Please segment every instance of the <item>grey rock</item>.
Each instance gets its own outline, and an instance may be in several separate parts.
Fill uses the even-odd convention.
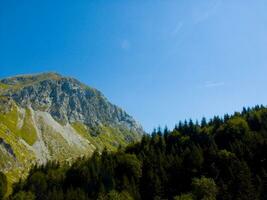
[[[11,86],[9,90],[5,91],[4,95],[13,99],[16,103],[22,107],[26,107],[30,106],[35,110],[42,110],[50,113],[54,119],[64,124],[76,122],[80,122],[90,127],[96,127],[100,125],[106,125],[123,128],[130,130],[139,134],[143,134],[144,132],[140,124],[137,123],[133,118],[120,108],[108,101],[100,91],[85,85],[73,78],[65,77],[55,73],[42,73],[44,74],[30,75],[24,75],[3,79],[2,78],[1,83]]]
[[[11,146],[9,145],[11,144],[6,143],[3,138],[0,138],[0,148],[2,146],[6,151],[7,152],[13,157],[16,158],[16,155],[15,155],[13,150]]]

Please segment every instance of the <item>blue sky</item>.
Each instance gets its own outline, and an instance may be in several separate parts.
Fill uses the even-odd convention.
[[[248,0],[150,0],[84,0],[74,1],[68,0],[47,1],[26,0],[0,0],[0,77],[4,77],[19,74],[52,71],[77,78],[83,82],[100,90],[107,96],[110,101],[120,106],[137,119],[147,131],[151,131],[154,127],[167,125],[171,127],[180,120],[187,118],[198,119],[203,116],[210,117],[241,110],[243,106],[252,106],[256,104],[267,104],[267,2],[263,0],[252,1]]]

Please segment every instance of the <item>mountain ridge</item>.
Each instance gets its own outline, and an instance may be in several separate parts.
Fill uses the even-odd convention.
[[[49,102],[40,102],[40,99],[32,99],[35,97],[29,93],[35,92],[34,95],[39,95],[49,88],[46,87],[56,86],[52,84],[61,84],[62,89],[59,91],[59,95],[55,94],[54,98],[59,96],[62,92],[64,96],[64,93],[68,92],[68,95],[76,95],[75,93],[80,92],[79,96],[80,95],[86,95],[86,98],[81,100],[88,100],[90,97],[90,95],[94,95],[101,100],[105,104],[110,104],[104,106],[112,106],[112,109],[119,114],[127,118],[128,122],[132,123],[132,124],[137,131],[143,132],[142,127],[133,120],[133,118],[120,108],[110,103],[102,93],[96,89],[91,87],[87,86],[76,79],[69,77],[65,77],[60,75],[60,74],[48,72],[49,73],[44,73],[33,75],[19,75],[12,77],[1,79],[0,82],[7,87],[11,87],[6,90],[7,92],[3,94],[12,98],[19,104],[24,107],[28,105],[30,99],[32,104],[33,108],[38,109],[38,104],[45,103],[51,103]],[[60,111],[56,109],[54,113],[51,113],[53,117],[58,118],[60,120],[65,120],[61,117],[66,117],[61,115]],[[39,83],[43,88],[37,88],[32,85]],[[52,92],[57,92],[59,87],[51,88]],[[17,85],[21,85],[22,84],[21,88],[18,89]],[[49,98],[48,96],[48,101],[51,100],[51,93]],[[75,120],[77,120],[78,116],[74,116]],[[47,98],[47,96],[43,95],[41,97]],[[87,121],[88,124],[93,123],[91,120],[91,122]],[[83,89],[85,94],[81,94]],[[71,101],[68,103],[76,103]],[[118,121],[122,121],[122,119],[118,119]],[[34,90],[39,89],[39,91],[35,91]],[[78,100],[76,99],[69,99],[72,100]],[[57,98],[52,100],[58,100]],[[56,116],[58,113],[60,116]],[[33,91],[28,91],[32,89]],[[34,100],[34,102],[31,101]]]
[[[119,107],[109,102],[105,96],[99,91],[82,83],[76,79],[49,72],[39,74],[21,75],[0,79],[0,152],[2,160],[0,163],[0,170],[11,173],[11,179],[15,179],[18,174],[28,170],[32,164],[36,163],[43,164],[50,160],[56,160],[61,162],[70,161],[81,156],[89,156],[97,149],[101,150],[105,147],[111,150],[115,150],[119,145],[123,146],[133,141],[138,141],[144,132],[140,124],[135,121],[132,117]],[[15,166],[13,170],[11,166]]]

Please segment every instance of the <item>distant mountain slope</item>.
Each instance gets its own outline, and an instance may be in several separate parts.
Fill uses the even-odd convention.
[[[143,129],[133,118],[120,108],[112,104],[97,90],[87,86],[75,79],[63,76],[53,73],[44,73],[35,75],[21,75],[0,80],[0,169],[14,176],[19,172],[26,170],[33,163],[44,163],[49,160],[56,160],[63,161],[70,160],[83,155],[90,155],[95,149],[101,149],[105,146],[110,149],[114,149],[121,145],[125,145],[131,141],[139,139],[143,133]]]

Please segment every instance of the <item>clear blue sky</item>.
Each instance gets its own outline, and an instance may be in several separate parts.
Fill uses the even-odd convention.
[[[204,116],[209,117],[241,110],[243,106],[252,106],[256,104],[267,104],[267,0],[261,0],[254,1],[248,0],[179,0],[175,1],[169,0],[68,0],[47,0],[43,1],[29,0],[25,1],[17,0],[0,0],[0,77],[26,73],[53,71],[66,75],[75,77],[83,82],[100,90],[107,96],[110,101],[120,106],[137,119],[148,132],[159,125],[167,125],[171,127],[180,120],[187,118],[198,119]]]

